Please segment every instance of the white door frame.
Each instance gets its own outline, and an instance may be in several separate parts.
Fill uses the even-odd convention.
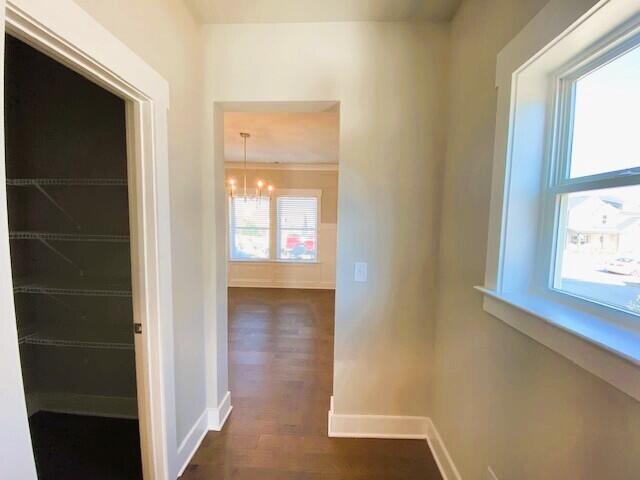
[[[169,87],[166,81],[82,9],[70,0],[0,0],[0,27],[120,97],[126,101],[129,184],[134,322],[142,324],[142,334],[135,336],[137,387],[143,470],[145,480],[166,480],[176,478],[176,447],[173,342],[167,115],[169,104]],[[0,426],[0,478],[36,479],[21,372],[14,307],[9,247],[6,187],[0,187]],[[4,103],[0,103],[0,138],[4,146]],[[0,180],[4,183],[6,177],[3,147],[0,151]],[[4,35],[0,40],[0,58],[4,66]],[[0,72],[0,91],[4,94],[4,68]]]

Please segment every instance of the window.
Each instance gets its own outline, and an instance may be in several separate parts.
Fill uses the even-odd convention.
[[[278,258],[283,260],[304,261],[311,261],[317,259],[317,215],[318,197],[280,196],[277,201]]]
[[[270,197],[251,197],[235,196],[229,198],[229,224],[230,246],[230,259],[235,260],[270,259]]]
[[[640,239],[640,137],[637,126],[640,115],[640,20],[637,2],[598,2],[595,6],[551,0],[531,23],[497,55],[496,81],[498,94],[492,188],[484,286],[475,287],[483,293],[483,310],[640,401],[640,281],[638,275]]]
[[[640,46],[640,37],[622,47],[605,53],[596,60],[560,79],[559,109],[561,113],[555,130],[559,132],[555,173],[551,178],[548,203],[555,213],[548,216],[554,218],[556,239],[555,259],[552,255],[552,276],[551,287],[557,291],[640,315]]]
[[[229,198],[229,210],[228,214],[229,228],[229,259],[233,261],[275,261],[300,263],[318,261],[318,225],[320,213],[321,191],[309,189],[291,190],[282,189],[269,196],[234,196]]]

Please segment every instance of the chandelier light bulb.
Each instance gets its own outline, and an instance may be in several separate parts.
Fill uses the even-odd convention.
[[[247,190],[247,139],[252,136],[247,132],[240,132],[243,144],[243,158],[242,181],[241,186],[243,190],[242,195],[246,203],[248,197]],[[262,196],[262,191],[266,186],[269,196],[275,188],[260,178],[256,182],[258,196]],[[233,197],[238,186],[237,178],[228,178],[226,182],[229,186],[229,194]]]

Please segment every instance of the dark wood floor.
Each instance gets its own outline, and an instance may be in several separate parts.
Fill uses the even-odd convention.
[[[336,439],[327,437],[327,414],[332,391],[334,295],[332,291],[265,289],[229,289],[229,353],[230,387],[234,409],[222,432],[209,432],[183,476],[182,480],[223,479],[246,480],[401,480],[433,480],[441,478],[425,441],[414,440]]]

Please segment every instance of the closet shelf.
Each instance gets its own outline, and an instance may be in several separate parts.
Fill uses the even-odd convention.
[[[134,343],[102,342],[81,341],[73,340],[66,340],[45,338],[34,335],[23,337],[22,344],[59,347],[67,347],[93,349],[118,350],[134,350]]]
[[[72,288],[63,288],[47,286],[39,284],[22,284],[14,287],[14,294],[33,294],[56,295],[79,296],[108,297],[118,297],[129,298],[133,296],[130,290],[110,289],[94,289]]]
[[[25,344],[28,339],[33,337],[36,336],[36,333],[29,333],[31,334],[23,335],[18,337],[18,344]]]
[[[130,239],[128,235],[111,235],[89,234],[60,233],[25,231],[14,231],[9,233],[9,238],[13,240],[28,240],[51,241],[68,241],[91,242],[118,243],[128,243]]]
[[[45,186],[49,185],[58,186],[127,186],[127,179],[111,178],[19,178],[21,179],[13,178],[14,179],[7,178],[5,183],[9,186]]]

